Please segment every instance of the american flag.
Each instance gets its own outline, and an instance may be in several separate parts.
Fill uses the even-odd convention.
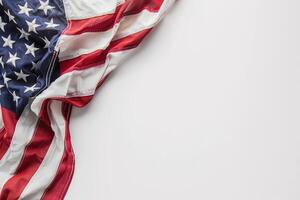
[[[162,19],[175,0],[0,0],[0,67],[1,71],[0,82],[1,110],[2,114],[0,136],[0,200],[39,200],[59,200],[64,198],[73,175],[74,167],[74,156],[70,139],[69,124],[72,106],[82,107],[90,101],[97,89],[122,60],[130,55],[158,22]]]

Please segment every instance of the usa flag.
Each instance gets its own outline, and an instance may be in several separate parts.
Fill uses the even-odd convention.
[[[0,81],[1,122],[0,143],[0,200],[39,200],[59,200],[64,198],[73,175],[74,167],[74,156],[70,139],[69,124],[72,106],[83,107],[91,100],[95,92],[122,60],[132,54],[141,42],[163,17],[175,0],[0,0],[0,68],[1,72]]]

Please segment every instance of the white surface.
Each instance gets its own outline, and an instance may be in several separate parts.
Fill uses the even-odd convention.
[[[300,194],[300,70],[300,51],[299,0],[198,0],[183,0],[178,2],[166,19],[147,40],[138,53],[121,67],[114,74],[98,92],[91,104],[83,109],[74,109],[71,124],[72,138],[76,156],[76,167],[74,176],[66,200],[200,200],[300,200]]]

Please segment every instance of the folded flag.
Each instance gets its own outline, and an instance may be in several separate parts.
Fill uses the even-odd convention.
[[[130,56],[152,29],[164,16],[175,0],[29,0],[0,0],[0,101],[1,105],[0,136],[0,200],[59,200],[64,199],[74,171],[74,156],[70,139],[69,124],[72,106],[83,107],[91,100],[95,92],[111,73],[126,57]]]

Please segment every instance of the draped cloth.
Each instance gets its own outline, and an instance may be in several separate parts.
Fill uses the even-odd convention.
[[[89,103],[97,90],[112,72],[117,67],[128,57],[132,55],[142,41],[162,19],[176,0],[30,0],[0,0],[0,67],[1,71],[0,82],[1,121],[0,144],[0,200],[39,200],[60,200],[64,198],[72,178],[74,170],[74,155],[71,142],[69,125],[72,106],[83,107]]]

